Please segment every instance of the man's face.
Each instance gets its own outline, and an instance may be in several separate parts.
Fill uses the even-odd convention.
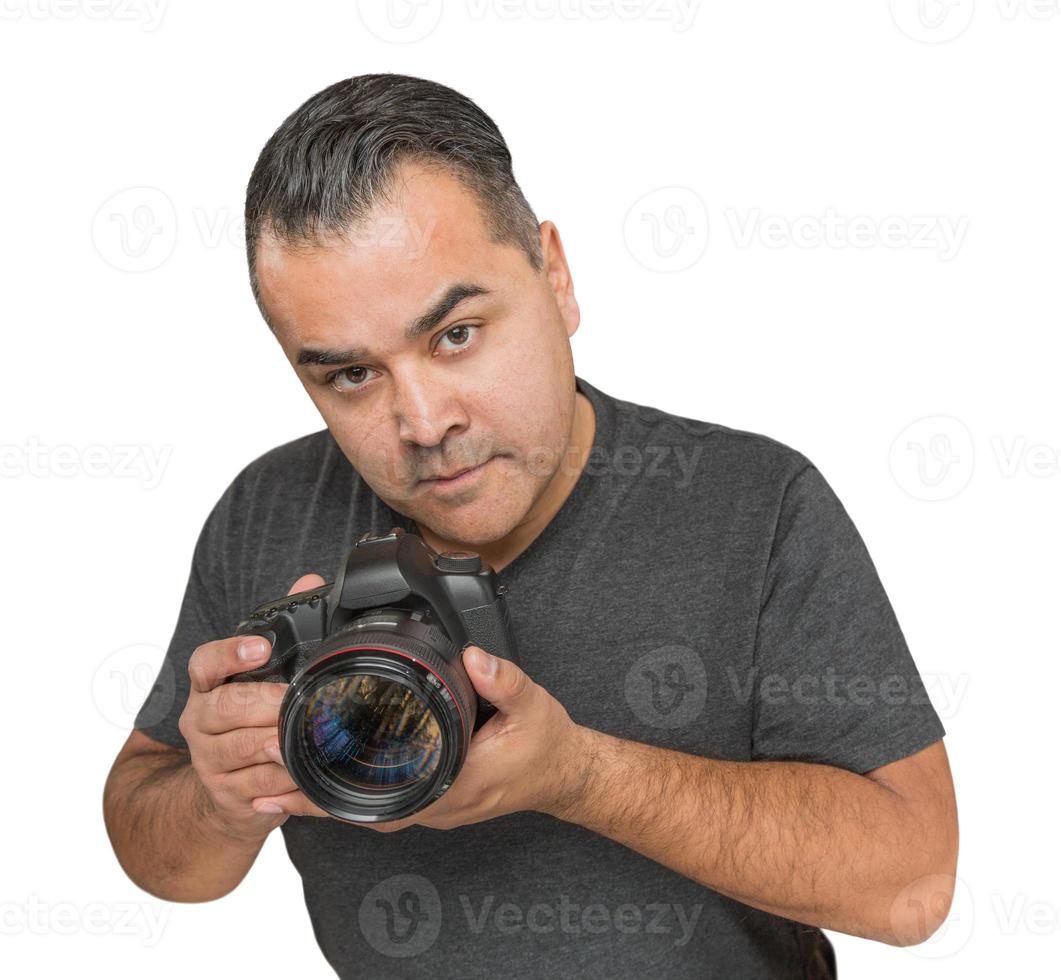
[[[285,353],[344,454],[381,499],[446,540],[479,546],[500,540],[521,523],[562,466],[570,470],[569,444],[575,400],[574,373],[569,340],[579,324],[579,313],[558,234],[550,221],[540,227],[545,267],[537,274],[520,249],[491,242],[475,196],[453,177],[436,169],[403,168],[390,203],[380,204],[344,243],[290,252],[269,241],[262,242],[257,265],[262,299]],[[472,467],[477,469],[452,482],[434,480]]]

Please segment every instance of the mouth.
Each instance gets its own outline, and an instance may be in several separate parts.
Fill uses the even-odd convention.
[[[424,479],[422,483],[430,487],[440,489],[463,486],[471,483],[480,476],[487,465],[493,457],[491,457],[479,465],[458,470],[448,475]]]

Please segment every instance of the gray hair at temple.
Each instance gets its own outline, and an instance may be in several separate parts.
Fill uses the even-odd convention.
[[[264,235],[291,250],[316,247],[343,237],[367,218],[375,205],[386,201],[399,166],[410,163],[442,167],[477,195],[492,242],[510,244],[522,250],[536,273],[542,268],[538,221],[513,176],[511,156],[502,135],[492,119],[470,99],[439,83],[406,75],[385,73],[360,75],[335,83],[310,98],[286,119],[264,146],[248,183],[245,210],[246,249],[252,290],[261,315],[270,323],[261,299],[256,269],[257,250]]]

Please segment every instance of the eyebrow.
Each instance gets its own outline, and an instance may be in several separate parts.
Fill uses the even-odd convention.
[[[426,311],[414,319],[406,328],[405,336],[408,341],[412,341],[433,329],[455,308],[464,301],[473,297],[490,294],[491,290],[479,284],[462,282],[450,286],[441,299]],[[339,366],[370,357],[368,348],[358,347],[340,350],[305,347],[298,352],[297,365]]]

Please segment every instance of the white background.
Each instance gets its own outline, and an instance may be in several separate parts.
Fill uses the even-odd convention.
[[[108,846],[101,815],[102,783],[171,635],[196,535],[212,503],[242,465],[274,446],[323,425],[255,310],[246,279],[241,220],[245,183],[262,144],[290,111],[321,87],[359,72],[393,71],[430,77],[463,91],[492,115],[509,141],[520,183],[540,220],[555,220],[563,237],[584,319],[574,341],[577,372],[609,394],[772,436],[808,454],[829,480],[863,534],[943,721],[960,802],[961,878],[951,919],[928,945],[901,950],[832,933],[843,977],[1043,976],[1061,957],[1056,778],[1061,417],[1058,410],[1061,20],[1056,3],[985,0],[787,3],[567,0],[431,2],[332,3],[0,0],[0,81],[2,85],[3,522],[6,655],[0,948],[7,975],[111,976],[332,975],[315,946],[298,883],[277,833],[239,890],[217,904],[161,904],[126,880]]]

